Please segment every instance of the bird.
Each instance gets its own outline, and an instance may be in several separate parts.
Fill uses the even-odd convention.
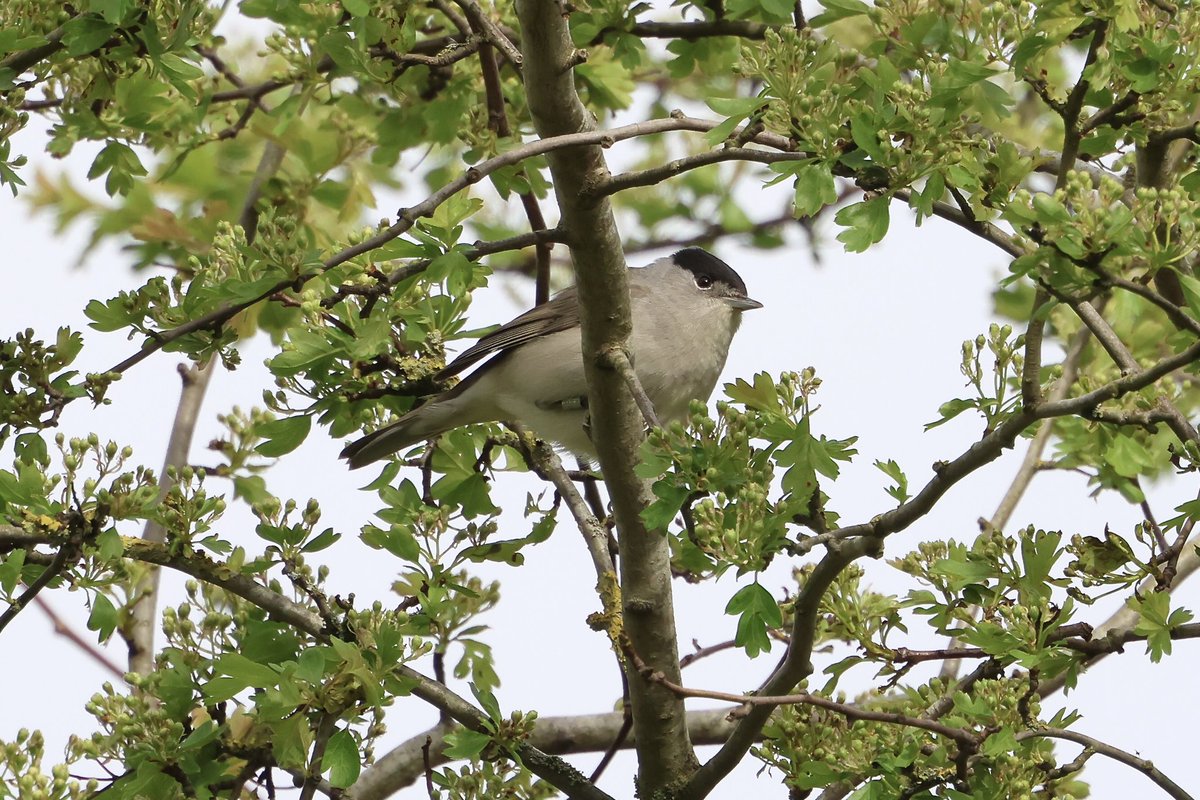
[[[488,358],[485,363],[454,386],[437,395],[394,422],[347,445],[340,454],[354,470],[453,429],[470,424],[503,421],[521,424],[539,437],[594,462],[596,452],[588,431],[587,390],[582,353],[578,296],[572,286],[483,337],[433,377],[441,382]],[[635,372],[662,425],[686,418],[692,400],[706,401],[715,386],[743,312],[763,307],[748,295],[744,280],[724,261],[699,247],[688,247],[629,272],[632,331],[630,347]]]

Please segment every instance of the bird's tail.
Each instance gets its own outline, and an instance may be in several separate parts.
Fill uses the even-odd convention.
[[[384,458],[402,449],[431,438],[463,423],[457,419],[452,403],[432,401],[410,412],[395,422],[347,445],[340,453],[340,457],[347,460],[351,469],[356,469]]]

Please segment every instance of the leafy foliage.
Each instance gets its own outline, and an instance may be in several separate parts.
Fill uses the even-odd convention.
[[[152,569],[186,573],[186,601],[161,610],[162,646],[126,686],[103,685],[88,704],[96,729],[71,740],[65,763],[46,767],[42,734],[25,730],[0,747],[0,797],[240,797],[292,779],[305,791],[359,789],[384,767],[375,750],[389,720],[427,703],[456,724],[415,772],[438,797],[546,797],[583,779],[537,748],[538,713],[501,710],[486,615],[501,605],[501,584],[480,577],[480,562],[519,566],[571,513],[594,544],[619,529],[599,502],[588,507],[520,435],[491,425],[458,429],[389,463],[370,484],[360,539],[395,567],[390,599],[333,597],[319,555],[351,534],[323,522],[319,503],[278,496],[270,469],[323,429],[336,438],[379,427],[438,390],[446,343],[475,336],[463,320],[472,295],[498,270],[537,271],[522,250],[572,233],[541,228],[555,188],[549,153],[585,161],[619,139],[539,143],[524,77],[536,58],[568,63],[585,111],[605,125],[618,113],[654,125],[621,133],[627,174],[589,187],[588,203],[611,193],[630,251],[737,238],[763,249],[795,244],[790,225],[830,219],[845,250],[860,253],[886,238],[895,218],[950,221],[997,247],[1009,267],[994,289],[1001,322],[961,345],[967,396],[947,398],[928,427],[973,426],[974,444],[921,478],[903,452],[877,458],[879,488],[895,502],[882,511],[829,500],[858,439],[823,427],[813,369],[735,380],[712,411],[697,403],[688,422],[650,431],[641,448],[642,522],[670,545],[672,574],[722,592],[745,658],[783,646],[782,700],[771,717],[743,714],[728,747],[748,749],[796,794],[830,786],[858,797],[1085,797],[1079,761],[1063,765],[1045,738],[1076,723],[1073,711],[1045,717],[1040,700],[1060,686],[1074,687],[1087,664],[1141,640],[1155,662],[1198,633],[1171,592],[1188,558],[1200,500],[1158,524],[1143,487],[1169,472],[1196,473],[1200,303],[1196,99],[1200,94],[1200,15],[1187,3],[1072,0],[822,0],[817,15],[784,0],[652,4],[578,0],[565,20],[573,52],[540,47],[510,3],[247,0],[238,3],[10,0],[0,8],[0,181],[67,226],[89,228],[89,246],[121,244],[143,285],[86,304],[92,329],[132,339],[131,356],[106,371],[81,375],[79,330],[21,331],[0,342],[0,443],[12,447],[12,466],[0,470],[0,632],[38,593],[68,586],[85,594],[95,639],[145,642],[136,618],[153,599]],[[107,390],[161,352],[234,369],[243,343],[259,337],[272,345],[261,408],[224,410],[207,468],[178,463],[158,475],[121,442],[50,435],[71,403],[108,403]],[[1039,469],[1084,472],[1098,496],[1144,508],[1144,522],[1124,530],[1058,531],[985,520],[979,537],[915,543],[889,562],[909,582],[905,593],[872,591],[858,563],[931,510],[949,488],[1025,438]],[[597,545],[599,616],[631,680],[674,700],[671,671],[642,666],[621,619],[640,599],[603,566]],[[46,154],[95,153],[83,175],[32,175],[20,130],[43,130]],[[523,523],[504,519],[492,485],[528,471],[561,482],[527,496]],[[1084,615],[1107,594],[1120,595],[1137,621],[1097,639]],[[641,772],[644,796],[703,797],[705,774],[683,758],[684,786]],[[962,678],[928,677],[918,665],[953,660],[978,665]],[[777,210],[743,200],[762,184],[789,188]],[[778,596],[764,571],[786,560],[793,578]],[[940,651],[909,648],[919,632],[954,638]],[[224,517],[234,503],[253,515],[253,537]],[[377,219],[398,191],[418,201]],[[832,653],[814,682],[813,647]],[[269,32],[243,43],[245,19]],[[674,654],[674,627],[659,637]]]

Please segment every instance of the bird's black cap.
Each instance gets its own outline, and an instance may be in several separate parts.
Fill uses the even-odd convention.
[[[690,247],[676,252],[672,257],[675,263],[682,268],[696,275],[706,275],[715,281],[727,284],[742,295],[746,295],[747,289],[742,279],[727,263],[701,248],[697,247]]]

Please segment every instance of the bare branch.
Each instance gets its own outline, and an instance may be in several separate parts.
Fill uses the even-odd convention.
[[[53,624],[54,632],[65,637],[117,680],[124,680],[125,671],[114,662],[92,642],[85,639],[70,626],[42,597],[34,597],[34,602]]]
[[[988,523],[992,529],[1003,530],[1006,526],[1037,471],[1044,452],[1053,434],[1053,420],[1046,420],[1031,441],[1017,473]],[[1091,333],[1084,327],[1074,334],[1068,346],[1068,351],[1062,363],[1062,374],[1049,393],[1049,400],[1053,402],[1064,399],[1074,383],[1080,361]]]
[[[558,147],[547,152],[563,226],[568,231],[581,313],[581,334],[592,431],[616,519],[622,556],[619,563],[624,627],[634,649],[654,668],[677,680],[679,674],[668,539],[647,530],[640,513],[651,500],[648,484],[636,475],[637,453],[645,435],[637,407],[624,382],[612,368],[605,368],[597,357],[609,350],[625,348],[632,330],[627,271],[621,239],[607,198],[587,198],[583,192],[609,175],[601,146],[613,138],[583,141],[568,154]],[[542,142],[595,136],[593,117],[577,96],[572,68],[575,50],[560,4],[531,0],[517,0],[525,62],[524,77],[530,111]],[[682,699],[658,685],[639,680],[631,671],[628,683],[638,745],[638,792],[646,797],[660,793],[688,778],[695,764]],[[672,117],[675,124],[685,124],[686,117]]]
[[[670,682],[657,673],[650,677],[683,697],[707,698],[734,703],[739,707],[754,706],[809,705],[837,713],[853,721],[878,722],[922,729],[948,738],[973,751],[978,746],[979,738],[967,729],[951,727],[935,721],[891,712],[878,712],[856,705],[837,702],[805,692],[778,696],[751,694],[744,695],[689,688]],[[728,712],[735,716],[743,712],[740,708],[734,708]]]
[[[355,800],[380,800],[421,779],[424,767],[421,751],[427,741],[431,767],[449,762],[445,754],[445,734],[457,729],[455,725],[438,725],[407,740],[379,758],[374,764],[366,768],[350,791]],[[600,714],[556,717],[539,717],[528,740],[530,745],[545,753],[560,754],[602,752],[613,743],[624,721],[624,715],[619,711]],[[725,740],[733,726],[728,719],[727,709],[709,709],[688,712],[689,737],[697,744],[719,744]],[[620,746],[626,750],[635,746],[632,735]]]
[[[623,348],[611,348],[601,353],[601,360],[607,367],[615,370],[622,378],[633,397],[644,419],[647,426],[654,428],[661,426],[652,402],[642,386],[628,354]]]
[[[1193,800],[1192,796],[1164,774],[1150,761],[1139,757],[1086,735],[1070,730],[1048,728],[1044,729],[1020,732],[1015,737],[1018,742],[1034,738],[1054,738],[1073,742],[1140,771],[1174,800]]]
[[[523,56],[510,39],[488,15],[475,0],[455,0],[465,13],[473,30],[485,39],[487,43],[499,50],[513,67],[520,71],[523,61]]]
[[[79,554],[77,542],[73,541],[62,544],[50,563],[46,566],[34,581],[26,586],[25,590],[20,594],[0,616],[0,633],[4,630],[38,595],[50,582],[60,575]]]
[[[662,166],[615,175],[587,189],[588,197],[608,196],[631,188],[654,185],[688,171],[702,167],[731,160],[756,162],[765,164],[808,159],[812,154],[795,152],[776,152],[728,146],[722,149],[704,152],[676,159]]]
[[[183,468],[188,462],[188,456],[203,399],[215,368],[215,358],[203,366],[180,366],[179,370],[182,386],[180,399],[170,434],[158,485],[159,502],[166,498],[175,482],[170,473]],[[156,567],[149,567],[136,583],[129,622],[121,627],[121,635],[125,638],[129,653],[129,671],[147,676],[154,668],[154,642],[157,623],[159,572]],[[166,532],[161,523],[154,519],[146,521],[142,537],[147,541],[160,543],[166,540]]]
[[[1143,371],[1132,354],[1096,309],[1087,301],[1075,301],[1070,304],[1084,323],[1105,349],[1116,364],[1129,376],[1137,376]],[[1190,442],[1200,446],[1200,435],[1188,419],[1166,397],[1159,397],[1159,407],[1166,415],[1164,421],[1182,442]]]
[[[1026,254],[1026,249],[1013,238],[994,225],[967,215],[959,208],[941,201],[935,201],[931,207],[934,215],[960,226],[999,248],[1014,258]],[[906,202],[911,202],[912,193],[905,189],[895,190],[892,196]]]
[[[565,502],[585,540],[597,576],[601,597],[609,611],[604,585],[616,579],[616,569],[608,548],[608,533],[604,526],[590,510],[587,503],[575,487],[554,450],[544,443],[538,443],[529,454],[531,466],[545,479],[550,481]]]
[[[1151,132],[1150,137],[1157,144],[1166,144],[1178,140],[1186,140],[1196,143],[1200,143],[1200,124],[1195,122],[1183,126]]]
[[[672,38],[690,40],[718,36],[729,36],[752,40],[762,39],[771,26],[747,20],[722,19],[718,19],[692,22],[635,22],[628,31],[641,38]]]

